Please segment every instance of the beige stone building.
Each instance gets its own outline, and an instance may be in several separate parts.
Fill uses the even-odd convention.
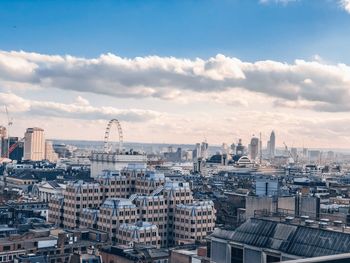
[[[64,192],[63,220],[63,224],[65,228],[80,228],[80,220],[81,214],[84,208],[98,208],[103,201],[103,197],[101,194],[101,185],[98,183],[89,183],[83,181],[79,181],[68,184]]]
[[[137,222],[138,218],[138,210],[135,204],[134,204],[128,199],[107,198],[102,205],[99,210],[97,225],[98,229],[109,233],[110,238],[112,241],[116,241],[116,235],[120,225],[123,224],[131,224]]]
[[[45,145],[44,130],[40,128],[36,127],[32,128],[28,128],[25,133],[24,136],[24,160],[40,161],[45,159]]]
[[[136,179],[136,186],[135,193],[140,194],[144,194],[148,195],[150,194],[159,187],[165,184],[165,178],[164,174],[152,172],[147,172],[142,176],[138,176]]]
[[[56,226],[63,227],[63,222],[64,198],[63,194],[55,194],[57,195],[53,195],[50,200],[49,205],[48,222],[55,224]]]
[[[164,175],[141,169],[133,169],[129,167],[120,171],[104,171],[102,175],[98,176],[93,184],[80,181],[68,184],[63,192],[63,196],[55,196],[49,206],[49,221],[57,225],[62,225],[66,228],[90,228],[106,232],[112,242],[125,245],[131,242],[150,242],[162,247],[170,247],[180,243],[184,240],[194,241],[203,239],[207,234],[213,230],[215,223],[215,210],[212,201],[194,202],[189,183],[181,181],[173,181],[166,179]],[[151,240],[145,238],[141,232],[147,230],[153,230]],[[122,224],[124,230],[120,232]]]
[[[97,209],[84,208],[82,211],[80,219],[80,227],[85,228],[97,229],[97,223],[99,212],[99,210]]]
[[[144,222],[148,222],[157,225],[160,238],[161,242],[161,246],[166,246],[167,242],[167,232],[168,212],[168,208],[165,199],[163,195],[150,195],[146,196],[137,196],[134,202],[139,210],[139,219]]]
[[[205,238],[208,234],[214,230],[215,224],[215,212],[214,203],[211,201],[201,201],[197,202],[193,202],[192,204],[181,204],[176,206],[175,215],[175,241],[177,245],[180,245],[182,242],[185,243],[190,240],[191,241],[195,240],[199,241]]]
[[[140,243],[148,245],[152,245],[160,248],[160,238],[158,234],[158,229],[156,225],[146,222],[140,221],[134,224],[124,224],[120,225],[117,236],[117,241],[116,239],[117,244],[132,247],[136,243]]]

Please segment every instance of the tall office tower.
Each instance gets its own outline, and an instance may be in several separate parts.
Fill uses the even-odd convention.
[[[201,157],[206,160],[208,157],[208,148],[209,146],[207,142],[202,142],[201,147]]]
[[[228,145],[225,143],[223,143],[222,146],[222,154],[229,154],[230,149]]]
[[[274,131],[272,131],[270,137],[270,147],[269,151],[270,155],[270,158],[274,158],[275,154],[275,135]]]
[[[270,150],[271,146],[270,145],[270,141],[267,141],[267,147],[266,145],[267,153],[268,154],[270,155]]]
[[[307,148],[303,148],[303,153],[302,151],[303,158],[307,158],[308,156],[308,149]]]
[[[192,158],[193,160],[197,160],[200,156],[200,143],[196,143],[195,149],[193,151]]]
[[[45,159],[45,147],[44,130],[40,128],[35,127],[33,128],[28,128],[24,136],[24,160],[40,161]]]
[[[259,153],[259,139],[255,137],[254,136],[251,140],[250,147],[250,154],[251,160],[254,160],[258,157]]]
[[[47,161],[54,163],[58,161],[58,155],[54,150],[53,145],[51,141],[46,141],[45,144],[45,160],[49,160]]]
[[[239,141],[236,147],[236,155],[243,155],[244,153],[244,146],[242,144],[242,139],[239,139]]]
[[[20,138],[16,137],[11,137],[6,140],[6,148],[9,139],[9,143],[8,146],[12,149],[9,155],[9,158],[12,160],[20,161],[23,159],[24,151],[24,145],[23,141],[20,141]]]
[[[230,147],[231,149],[232,154],[236,154],[235,153],[236,146],[233,142]]]
[[[6,127],[2,126],[0,126],[0,157],[5,157],[5,156],[7,153],[7,144],[5,139],[7,136],[7,131]]]

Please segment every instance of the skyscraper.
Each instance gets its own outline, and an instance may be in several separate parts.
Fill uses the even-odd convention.
[[[209,146],[207,142],[205,141],[206,142],[202,142],[201,147],[201,157],[206,160],[208,157],[208,148]]]
[[[274,131],[272,131],[270,137],[270,148],[269,150],[270,158],[274,158],[275,154],[275,135]]]
[[[5,143],[6,139],[5,141],[7,135],[7,131],[6,127],[2,126],[0,126],[0,157],[5,157],[5,156],[7,153],[7,144]]]
[[[250,147],[250,157],[252,161],[256,159],[258,157],[259,151],[259,139],[255,137],[254,136],[251,140]]]
[[[244,147],[242,143],[242,139],[239,139],[239,141],[236,147],[236,155],[240,155],[240,156],[244,154]]]
[[[45,159],[49,161],[50,162],[57,162],[58,158],[58,154],[54,151],[53,145],[51,141],[46,141],[45,144]]]
[[[35,127],[33,128],[28,128],[25,133],[24,138],[24,160],[40,161],[45,159],[45,147],[44,130],[40,128]]]

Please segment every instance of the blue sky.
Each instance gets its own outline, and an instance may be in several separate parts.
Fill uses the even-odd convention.
[[[0,4],[0,28],[1,36],[0,47],[4,50],[23,50],[51,54],[68,54],[87,57],[92,57],[108,52],[129,57],[150,55],[186,57],[208,57],[221,53],[247,60],[275,59],[285,61],[289,61],[299,58],[308,58],[316,54],[333,61],[349,62],[350,55],[347,51],[350,44],[350,15],[334,2],[338,0],[307,0],[293,1],[287,4],[277,4],[273,2],[259,5],[258,0],[242,0],[152,1],[85,1],[30,1],[2,0]]]
[[[242,138],[246,143],[253,134],[261,132],[266,140],[273,128],[276,132],[278,145],[285,141],[294,146],[303,145],[305,141],[312,147],[327,147],[350,148],[350,120],[349,116],[350,84],[350,0],[179,0],[139,1],[135,0],[115,1],[49,1],[31,1],[1,0],[0,5],[0,104],[7,105],[15,121],[12,132],[20,137],[28,126],[38,126],[44,128],[48,138],[81,139],[102,139],[107,119],[120,118],[128,141],[183,143],[194,143],[205,138],[212,144],[230,143]],[[6,116],[0,110],[0,124],[5,123]]]

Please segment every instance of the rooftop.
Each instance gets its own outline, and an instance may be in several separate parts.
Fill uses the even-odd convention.
[[[211,237],[223,239],[252,246],[276,250],[289,254],[304,257],[313,257],[330,255],[346,253],[350,253],[350,234],[341,232],[333,231],[326,229],[315,228],[306,226],[289,224],[285,222],[280,222],[264,219],[251,218],[234,231],[216,229]]]

